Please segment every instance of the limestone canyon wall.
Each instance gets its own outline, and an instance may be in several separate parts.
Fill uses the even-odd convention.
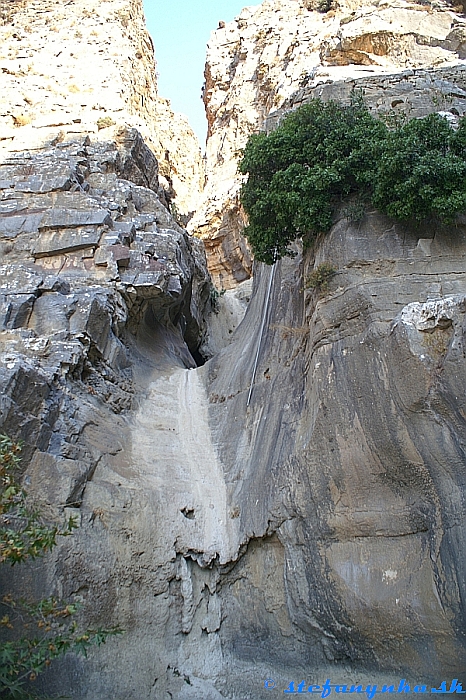
[[[466,28],[463,7],[442,2],[411,3],[404,0],[390,0],[384,3],[343,0],[331,3],[314,3],[307,0],[266,0],[262,4],[244,9],[232,22],[224,23],[212,34],[207,51],[204,94],[209,131],[206,155],[206,186],[202,200],[189,229],[202,237],[209,252],[209,268],[218,287],[229,288],[250,275],[251,258],[241,232],[245,224],[238,202],[240,180],[237,173],[238,159],[250,133],[259,130],[267,116],[290,102],[295,93],[305,87],[313,95],[330,94],[327,86],[335,81],[354,80],[363,88],[367,77],[381,76],[378,93],[379,99],[389,79],[386,75],[424,67],[438,67],[461,63],[465,56]],[[430,98],[423,111],[431,111]]]
[[[211,398],[211,421],[232,500],[239,514],[241,539],[249,540],[231,591],[222,590],[226,612],[220,635],[244,663],[252,656],[269,670],[291,679],[297,658],[309,683],[330,677],[351,679],[369,669],[379,678],[396,669],[400,677],[432,679],[440,674],[463,676],[465,667],[462,551],[464,539],[465,420],[464,416],[465,222],[452,229],[424,227],[422,231],[400,227],[372,211],[357,225],[341,217],[316,250],[316,257],[281,262],[276,271],[253,391],[247,407],[248,390],[259,339],[255,331],[265,307],[271,269],[261,269],[255,278],[256,294],[232,345],[208,363]],[[303,292],[303,282],[314,265],[326,261],[339,270],[326,293]],[[283,573],[283,581],[274,580],[278,567]]]
[[[23,479],[29,493],[49,520],[59,522],[71,515],[80,524],[72,543],[64,541],[46,561],[12,570],[3,564],[0,573],[0,590],[22,592],[25,596],[50,594],[83,603],[85,621],[90,627],[118,625],[125,629],[125,640],[86,666],[72,657],[44,682],[47,691],[87,698],[147,697],[163,664],[168,675],[164,637],[170,647],[171,631],[164,631],[164,618],[174,599],[167,594],[186,562],[176,556],[176,517],[164,511],[166,502],[184,522],[181,509],[193,507],[183,490],[200,486],[202,472],[184,473],[176,481],[173,470],[179,466],[174,426],[177,416],[184,436],[182,448],[192,462],[199,451],[190,441],[197,440],[204,426],[200,418],[188,432],[186,423],[198,386],[187,385],[184,369],[201,360],[212,289],[202,244],[180,228],[158,197],[157,161],[136,129],[127,129],[116,141],[92,142],[89,136],[40,149],[38,153],[20,152],[8,157],[0,166],[0,281],[0,424],[2,432],[24,441],[22,460]],[[218,551],[231,549],[218,532],[213,544],[200,531],[177,547],[204,551],[207,563]],[[215,507],[208,522],[214,527],[222,507],[208,460],[213,450],[205,448],[204,480],[210,484],[206,497]],[[165,697],[158,688],[152,697]]]
[[[82,603],[81,621],[88,626],[119,624],[125,632],[82,660],[73,656],[55,663],[41,681],[45,690],[91,700],[111,698],[266,698],[264,679],[272,678],[282,692],[292,680],[398,684],[402,677],[429,684],[463,676],[466,660],[464,641],[464,551],[466,224],[410,230],[372,211],[356,225],[341,216],[314,253],[256,269],[253,296],[244,319],[228,345],[203,366],[195,370],[211,288],[199,243],[178,229],[151,189],[119,177],[120,172],[94,173],[99,165],[124,162],[136,178],[141,149],[154,178],[154,164],[133,131],[123,145],[70,143],[32,157],[18,156],[2,166],[2,182],[10,183],[3,204],[2,330],[1,337],[1,429],[26,441],[23,453],[24,483],[52,517],[76,516],[80,527],[41,563],[0,571],[2,588],[62,596]],[[326,294],[303,290],[308,272],[323,261],[338,269]],[[60,190],[59,169],[77,162],[92,172],[82,182],[85,192]]]
[[[164,186],[173,197],[176,193],[178,209],[183,215],[193,211],[203,185],[203,165],[198,142],[186,119],[171,110],[169,102],[158,95],[153,44],[145,26],[142,1],[138,0],[74,0],[70,3],[63,0],[3,0],[0,4],[0,65],[2,84],[0,99],[0,153],[38,147],[53,139],[62,140],[84,133],[99,134],[106,139],[118,127],[128,125],[138,128],[158,158]]]
[[[74,103],[74,91],[63,103],[62,125],[39,122],[11,127],[0,167],[0,430],[24,441],[22,471],[25,488],[56,522],[74,514],[80,527],[43,560],[11,569],[0,566],[0,588],[37,596],[53,594],[82,604],[78,620],[87,627],[118,625],[125,631],[82,659],[72,654],[54,662],[38,684],[44,692],[84,700],[256,700],[283,693],[291,682],[375,684],[407,682],[431,685],[455,678],[466,681],[465,599],[466,333],[466,218],[444,227],[429,221],[416,228],[400,225],[372,210],[356,223],[339,211],[330,233],[306,254],[255,269],[253,292],[243,322],[235,329],[250,291],[241,286],[236,292],[236,306],[213,289],[202,242],[185,232],[171,217],[159,178],[160,165],[151,148],[159,137],[151,115],[106,110],[118,124],[98,129],[92,110]],[[466,111],[463,67],[404,70],[395,75],[364,78],[371,107],[448,112],[452,118]],[[402,6],[431,29],[448,18],[462,28],[461,18],[446,7]],[[325,293],[304,289],[310,271],[324,261],[338,270]],[[15,3],[14,10],[38,22],[64,6]],[[313,96],[312,80],[297,90],[290,80],[286,110]],[[346,99],[354,78],[318,86],[325,96]],[[290,2],[295,18],[312,17],[328,28],[340,10],[322,15]],[[443,59],[444,46],[415,39],[414,44]],[[250,17],[273,6],[244,11],[245,31]],[[117,7],[113,2],[97,4],[100,13]],[[139,17],[140,5],[119,6]],[[252,102],[251,128],[257,122],[257,102]],[[359,20],[356,6],[343,27]],[[10,124],[16,103],[3,109]],[[214,254],[213,271],[227,270]],[[211,123],[212,144],[218,136],[218,124]],[[267,120],[271,129],[283,112]],[[6,16],[4,30],[17,15]]]

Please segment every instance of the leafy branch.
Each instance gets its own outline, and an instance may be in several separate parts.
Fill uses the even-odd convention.
[[[0,435],[0,563],[7,562],[13,565],[28,559],[34,559],[51,550],[57,543],[57,537],[70,535],[77,526],[75,521],[71,516],[64,527],[52,526],[43,522],[40,511],[28,504],[26,492],[17,481],[18,476],[19,454],[21,450],[21,445],[4,435]]]
[[[289,244],[299,238],[309,245],[318,234],[330,231],[337,208],[352,195],[361,204],[368,202],[393,218],[420,222],[434,217],[449,223],[458,213],[466,211],[466,117],[462,118],[455,132],[444,117],[434,113],[422,119],[378,119],[367,110],[360,95],[354,95],[351,104],[346,107],[336,102],[314,99],[287,115],[275,131],[250,135],[238,169],[246,178],[241,189],[241,201],[250,221],[244,232],[257,260],[270,264],[284,255],[293,255]]]
[[[40,673],[50,666],[52,661],[70,651],[86,656],[89,647],[95,645],[100,646],[111,635],[120,634],[119,628],[89,630],[83,631],[79,629],[77,622],[71,619],[79,609],[79,605],[59,602],[53,597],[47,598],[33,604],[23,600],[18,602],[10,595],[3,597],[2,604],[9,612],[0,619],[0,626],[10,630],[22,629],[29,633],[13,640],[0,643],[0,692],[7,689],[11,698],[22,698],[37,697],[35,693],[24,686],[30,681],[34,681]]]
[[[76,603],[59,601],[52,596],[36,602],[17,600],[8,593],[1,600],[0,627],[6,640],[0,642],[0,696],[14,700],[27,700],[38,697],[29,684],[55,660],[70,651],[86,656],[89,647],[103,644],[109,636],[122,633],[118,627],[82,630],[73,618],[80,606]],[[42,556],[56,546],[58,536],[69,536],[77,526],[74,518],[69,518],[63,528],[45,521],[39,508],[33,507],[28,503],[27,494],[18,481],[21,445],[4,435],[0,435],[0,563],[13,565]]]

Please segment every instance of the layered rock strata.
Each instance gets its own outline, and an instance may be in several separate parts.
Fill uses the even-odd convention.
[[[408,70],[395,74],[355,80],[351,79],[302,88],[292,95],[284,104],[283,108],[271,114],[264,122],[264,129],[273,130],[287,112],[298,107],[315,98],[336,100],[345,104],[349,104],[354,94],[361,96],[369,110],[384,117],[395,118],[401,114],[409,118],[417,118],[436,112],[447,118],[453,127],[458,123],[458,118],[466,113],[466,65],[458,65],[445,68]]]
[[[0,158],[8,152],[40,147],[54,139],[59,142],[84,134],[102,132],[107,139],[113,135],[112,127],[126,125],[138,128],[158,158],[164,186],[176,201],[179,214],[186,215],[193,211],[204,181],[203,166],[198,142],[186,119],[172,112],[169,102],[158,95],[153,44],[145,26],[142,0],[74,1],[68,4],[60,0],[26,1],[5,2],[0,4],[0,68],[2,79],[0,99]]]
[[[302,88],[318,96],[322,85],[325,93],[338,98],[340,89],[331,90],[326,84],[352,79],[364,89],[366,77],[378,91],[379,99],[387,84],[397,83],[402,92],[393,96],[392,102],[404,99],[404,90],[397,77],[387,77],[405,70],[462,63],[465,56],[466,25],[461,6],[453,7],[447,3],[417,4],[396,0],[381,4],[374,2],[357,3],[344,1],[325,5],[301,0],[268,0],[259,6],[245,8],[233,22],[224,23],[212,34],[207,53],[204,96],[209,127],[206,157],[207,182],[202,201],[189,229],[203,238],[210,252],[209,265],[217,286],[228,288],[250,275],[251,257],[241,233],[244,226],[238,199],[240,181],[237,171],[238,159],[250,133],[258,130],[268,115],[280,108]],[[432,110],[431,97],[422,111]]]
[[[84,397],[91,412],[94,395],[105,401],[110,414],[130,409],[134,393],[127,345],[139,341],[165,349],[175,363],[194,367],[205,332],[205,306],[209,303],[210,287],[202,245],[177,225],[158,197],[158,171],[156,159],[135,129],[121,131],[117,142],[93,142],[88,138],[57,145],[32,156],[29,152],[13,155],[0,165],[0,250],[1,254],[0,309],[2,364],[2,389],[1,420],[4,431],[25,436],[29,454],[48,447],[58,419],[62,425],[62,440],[67,443],[82,432],[85,421],[72,419],[74,427],[65,428],[68,408]],[[77,494],[72,485],[76,476],[80,489],[86,480],[71,473],[64,478],[71,491],[62,494],[61,503],[72,501]],[[73,453],[72,447],[55,445],[58,463]],[[95,460],[90,458],[82,474],[91,474],[95,466]],[[71,394],[64,389],[68,381],[75,386]],[[31,393],[25,386],[39,387]]]

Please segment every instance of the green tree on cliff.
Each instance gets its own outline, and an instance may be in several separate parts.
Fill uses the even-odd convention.
[[[350,105],[344,106],[333,101],[313,100],[287,115],[277,129],[270,133],[253,134],[249,139],[239,166],[240,173],[247,176],[241,190],[241,201],[250,221],[244,232],[257,259],[270,264],[276,259],[290,253],[290,243],[299,237],[309,244],[320,233],[330,229],[337,206],[352,194],[361,201],[370,202],[381,211],[395,218],[420,221],[435,216],[448,222],[459,212],[466,211],[466,123],[463,117],[456,133],[445,119],[435,113],[424,118],[402,121],[391,127],[371,114],[360,99],[353,99]]]

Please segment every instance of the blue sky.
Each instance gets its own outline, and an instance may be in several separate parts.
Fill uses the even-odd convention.
[[[170,100],[174,111],[185,114],[204,148],[207,127],[201,97],[201,90],[204,80],[203,75],[207,43],[211,32],[218,27],[219,20],[230,21],[246,6],[260,4],[260,0],[249,2],[245,0],[166,0],[162,3],[158,0],[144,0],[144,7],[148,29],[153,39],[156,53],[159,95]]]

